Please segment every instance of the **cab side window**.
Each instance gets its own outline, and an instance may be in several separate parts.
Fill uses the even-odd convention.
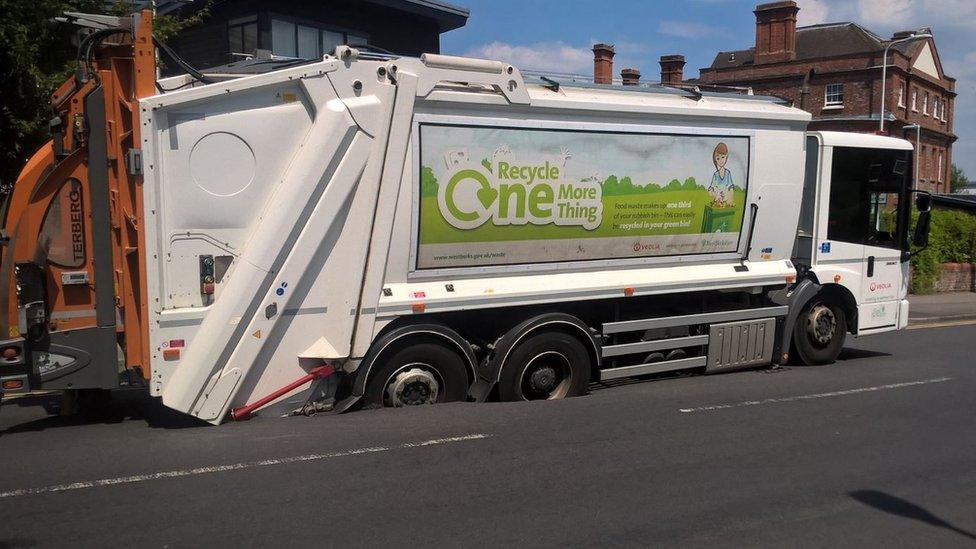
[[[905,224],[898,206],[905,195],[910,158],[909,151],[883,150],[862,148],[836,147],[833,152],[827,238],[838,241],[899,249],[903,249],[905,237],[903,228]]]

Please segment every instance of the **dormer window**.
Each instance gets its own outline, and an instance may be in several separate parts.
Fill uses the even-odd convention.
[[[843,84],[828,84],[825,88],[825,107],[839,107],[843,105]]]

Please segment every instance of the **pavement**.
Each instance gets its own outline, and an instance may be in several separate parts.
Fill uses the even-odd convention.
[[[976,545],[976,369],[972,358],[976,323],[910,330],[851,340],[837,363],[827,366],[762,369],[707,376],[661,377],[593,386],[588,396],[552,402],[471,404],[460,403],[405,409],[383,409],[309,418],[264,418],[212,427],[181,416],[138,394],[123,394],[105,414],[70,419],[46,415],[43,409],[18,400],[0,409],[0,445],[4,466],[0,479],[0,546],[295,546],[299,544],[360,547],[386,545],[459,546],[627,546],[970,547]]]
[[[976,292],[953,292],[923,295],[909,295],[910,304],[909,311],[910,323],[918,323],[941,322],[949,320],[976,319]]]

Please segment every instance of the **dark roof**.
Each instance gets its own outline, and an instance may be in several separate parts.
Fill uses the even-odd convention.
[[[807,60],[861,53],[882,51],[888,42],[856,23],[842,22],[799,27],[796,31],[796,60]],[[754,62],[755,48],[742,50],[718,52],[710,67],[712,69],[732,68],[750,65]],[[904,42],[894,45],[891,49],[905,53],[915,45],[911,42]]]
[[[365,2],[418,15],[432,19],[436,21],[440,32],[444,32],[464,26],[469,16],[469,9],[440,0],[362,0]],[[206,4],[201,0],[156,0],[156,12],[161,15],[170,13],[186,7],[197,9]],[[122,0],[138,9],[148,8],[152,4],[152,0]],[[107,6],[114,6],[118,0],[104,0]],[[216,0],[215,5],[232,0]]]
[[[440,32],[445,32],[459,28],[465,25],[470,14],[469,9],[440,0],[365,0],[366,2],[416,14],[437,20]]]

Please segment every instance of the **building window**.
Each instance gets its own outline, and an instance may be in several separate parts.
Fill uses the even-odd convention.
[[[947,100],[944,99],[942,102],[942,106],[941,119],[942,122],[946,122],[946,106]]]
[[[911,99],[912,107],[912,111],[917,112],[918,112],[917,101],[917,88],[913,88],[912,91]]]
[[[922,109],[923,115],[928,116],[929,94],[930,93],[926,92],[923,99],[923,105]]]
[[[904,108],[906,106],[904,100],[904,95],[905,90],[904,86],[899,86],[898,93],[898,104],[897,102],[898,107]]]
[[[825,89],[825,106],[843,106],[843,84],[828,84]]]
[[[929,157],[928,152],[929,152],[929,148],[922,144],[922,154],[918,155],[918,160],[920,164],[918,172],[921,179],[929,179],[928,161]]]
[[[291,22],[275,19],[272,22],[272,51],[274,55],[285,57],[297,57],[297,48],[296,25]]]
[[[228,28],[229,50],[231,54],[244,54],[253,55],[258,46],[258,29],[256,16],[252,16],[228,21]]]
[[[944,180],[943,169],[943,154],[941,150],[938,154],[938,181],[941,182]]]
[[[272,51],[275,56],[294,57],[305,59],[314,59],[333,52],[337,46],[345,44],[353,44],[360,45],[368,43],[368,37],[361,33],[349,33],[330,30],[326,30],[278,19],[272,19]]]

